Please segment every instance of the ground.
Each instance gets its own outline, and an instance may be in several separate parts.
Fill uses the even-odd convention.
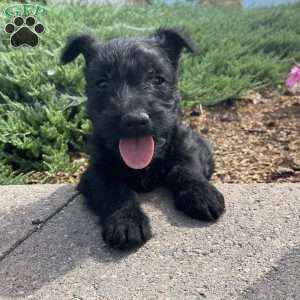
[[[300,93],[291,93],[272,90],[252,91],[246,96],[237,100],[229,100],[213,106],[203,107],[196,107],[184,112],[184,122],[189,126],[207,138],[213,144],[216,163],[216,170],[212,181],[218,183],[254,183],[287,182],[300,182],[300,97]],[[46,173],[34,173],[29,183],[76,183],[87,164],[85,159],[80,158],[83,166],[73,173],[59,173],[55,175],[50,175]]]
[[[274,91],[267,90],[259,92],[253,91],[243,98],[237,101],[228,101],[215,106],[202,108],[202,115],[200,109],[186,112],[186,121],[193,128],[209,139],[214,147],[216,170],[213,180],[216,182],[235,183],[272,182],[300,182],[300,99],[300,94],[291,94]]]
[[[206,223],[188,218],[174,209],[170,193],[163,189],[150,193],[140,195],[141,206],[151,221],[153,238],[136,252],[122,253],[107,248],[101,237],[101,229],[98,218],[88,211],[81,196],[69,185],[26,185],[0,186],[1,199],[0,206],[0,300],[79,300],[142,300],[295,300],[299,300],[300,280],[299,266],[300,262],[300,201],[300,184],[253,184],[249,185],[231,184],[217,184],[226,199],[226,212],[217,223]]]

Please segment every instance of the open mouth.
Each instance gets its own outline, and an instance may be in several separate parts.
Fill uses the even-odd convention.
[[[151,162],[153,158],[154,152],[154,145],[155,145],[153,137],[150,134],[145,136],[138,137],[122,138],[119,141],[119,150],[122,158],[125,164],[129,167],[133,169],[142,169],[147,167]]]

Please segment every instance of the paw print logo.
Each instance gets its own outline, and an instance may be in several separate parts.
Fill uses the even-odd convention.
[[[19,16],[14,18],[13,22],[6,25],[5,28],[6,33],[10,34],[10,42],[13,47],[17,47],[26,46],[33,47],[37,46],[39,42],[39,38],[38,34],[44,32],[44,27],[41,23],[37,23],[36,19],[32,16],[28,16],[25,20],[24,18]]]

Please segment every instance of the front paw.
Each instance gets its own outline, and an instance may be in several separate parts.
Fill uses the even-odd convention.
[[[117,248],[123,250],[127,250],[136,249],[143,245],[146,241],[150,239],[151,235],[151,230],[148,217],[139,209],[135,208],[134,210],[125,209],[121,209],[115,212],[105,220],[103,224],[103,228],[102,235],[104,240],[109,246],[113,248]]]
[[[225,204],[223,195],[212,185],[208,183],[195,183],[187,187],[179,192],[175,201],[176,208],[182,211],[191,217],[197,219],[207,221],[213,221],[219,218],[225,209]]]

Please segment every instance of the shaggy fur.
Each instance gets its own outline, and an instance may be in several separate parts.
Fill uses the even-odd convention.
[[[180,97],[176,88],[176,73],[180,54],[184,48],[190,52],[195,52],[195,48],[191,40],[181,32],[171,29],[158,29],[151,37],[139,38],[114,39],[106,42],[100,42],[89,35],[74,35],[68,42],[62,54],[62,63],[69,63],[80,54],[84,56],[86,63],[85,69],[87,101],[87,112],[92,124],[90,165],[82,177],[78,188],[99,216],[103,227],[103,239],[109,246],[121,249],[138,248],[152,236],[148,218],[141,209],[137,199],[137,192],[149,191],[160,185],[168,187],[174,194],[175,207],[193,218],[208,221],[216,220],[224,210],[224,197],[209,181],[213,171],[213,159],[210,146],[205,140],[188,128],[181,124]],[[120,155],[118,145],[121,137],[152,135],[155,141],[154,158],[149,166],[140,170],[135,170],[126,166]],[[136,118],[143,126],[126,126],[127,118]],[[145,115],[149,116],[144,120],[138,120]]]

